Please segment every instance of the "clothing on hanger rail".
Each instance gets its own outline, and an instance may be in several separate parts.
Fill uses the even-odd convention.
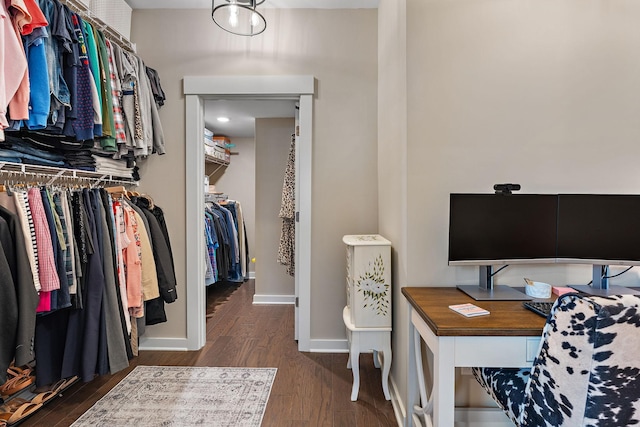
[[[163,305],[176,300],[176,283],[168,234],[160,208],[141,197],[142,210],[130,201],[114,199],[111,193],[127,192],[124,186],[110,187],[111,192],[103,188],[77,188],[60,183],[52,186],[46,185],[13,186],[3,183],[1,189],[10,191],[0,192],[0,275],[6,261],[12,280],[3,280],[0,286],[0,310],[7,319],[2,318],[4,334],[0,336],[0,367],[0,386],[6,379],[1,375],[13,359],[20,365],[35,362],[36,386],[45,386],[61,379],[78,375],[88,382],[97,374],[113,373],[127,367],[138,338],[131,330],[138,317],[151,324],[167,320]],[[138,300],[132,299],[130,291],[135,287],[136,271],[156,278],[156,292],[151,292],[138,274],[139,287],[145,289]],[[152,259],[158,256],[152,248],[165,247],[161,260],[148,264],[142,259],[138,244],[141,240],[148,242],[148,254]],[[7,341],[18,339],[18,346],[5,345]],[[122,214],[128,210],[128,219]]]

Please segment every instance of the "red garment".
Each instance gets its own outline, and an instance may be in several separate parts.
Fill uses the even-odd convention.
[[[18,29],[22,35],[27,35],[32,33],[34,28],[48,26],[48,23],[36,0],[6,0],[7,6],[13,8],[12,14]]]

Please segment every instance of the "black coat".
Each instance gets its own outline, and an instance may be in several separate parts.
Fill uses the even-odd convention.
[[[18,319],[15,346],[15,362],[16,366],[23,366],[35,359],[34,344],[36,317],[36,311],[39,301],[39,297],[34,285],[34,279],[27,253],[23,232],[17,215],[0,205],[0,217],[6,221],[13,245],[12,251],[6,250],[6,254],[12,252],[13,256],[9,258],[9,266],[15,287],[15,294],[17,299]]]
[[[15,351],[16,336],[18,321],[18,306],[15,287],[10,268],[4,253],[3,244],[0,244],[0,350],[0,385],[7,381],[7,369],[13,360]],[[0,237],[5,237],[8,233],[8,226],[2,218],[0,221]]]

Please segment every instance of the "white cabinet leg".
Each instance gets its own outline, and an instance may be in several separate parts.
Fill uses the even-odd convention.
[[[351,401],[356,401],[358,395],[360,378],[359,377],[359,355],[360,351],[359,347],[356,343],[352,341],[351,345],[350,354],[350,358],[351,366],[353,377],[353,383],[351,397]]]
[[[386,400],[391,400],[390,396],[388,384],[388,379],[391,365],[392,361],[392,356],[390,340],[390,334],[387,334],[387,336],[384,340],[383,355],[383,366],[381,374],[382,380],[382,386],[384,395]]]

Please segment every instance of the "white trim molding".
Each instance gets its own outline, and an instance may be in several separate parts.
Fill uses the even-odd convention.
[[[265,295],[255,294],[253,298],[253,305],[295,305],[295,295]]]
[[[282,75],[278,76],[185,76],[183,82],[183,92],[185,96],[186,128],[185,164],[186,168],[185,186],[186,198],[186,237],[187,307],[187,350],[199,350],[206,342],[204,268],[204,258],[200,255],[204,244],[204,227],[202,217],[204,209],[204,179],[204,149],[201,142],[204,125],[204,101],[212,99],[290,99],[299,100],[300,125],[300,174],[297,179],[300,189],[299,221],[295,228],[301,243],[296,252],[296,273],[299,319],[296,330],[299,351],[310,350],[311,314],[311,216],[313,105],[316,83],[312,75]]]
[[[349,353],[349,348],[347,339],[311,339],[310,342],[310,347],[309,352],[324,353]]]
[[[243,76],[184,76],[184,95],[212,95],[217,97],[226,95],[241,96],[251,99],[257,96],[275,98],[285,98],[298,97],[302,95],[313,95],[315,90],[315,80],[313,76],[307,75],[258,76]]]
[[[201,143],[204,126],[204,100],[196,95],[188,95],[185,100],[186,108],[186,143],[185,151],[186,173],[186,186],[185,190],[186,204],[186,234],[188,238],[186,246],[186,285],[187,317],[187,349],[192,350],[198,350],[204,346],[206,341],[206,304],[205,271],[202,251],[205,246],[203,221],[204,203],[204,180],[200,178],[204,176],[204,150]],[[195,176],[199,178],[194,185],[193,181]],[[195,141],[201,142],[196,145]]]
[[[464,427],[512,427],[513,423],[508,418],[503,411],[496,407],[497,408],[456,408],[454,417],[456,426]]]
[[[188,340],[184,338],[167,338],[145,337],[140,337],[139,350],[148,351],[188,351]]]

